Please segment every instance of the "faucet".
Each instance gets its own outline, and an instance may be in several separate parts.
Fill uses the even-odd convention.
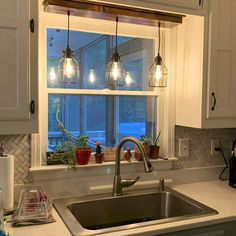
[[[113,184],[113,196],[119,196],[123,195],[122,190],[123,187],[127,187],[131,186],[136,183],[139,178],[139,176],[135,179],[126,179],[122,180],[120,174],[120,159],[121,149],[124,143],[128,142],[132,142],[136,144],[138,147],[142,155],[142,159],[144,164],[144,168],[145,172],[149,172],[153,171],[153,167],[150,162],[147,155],[145,150],[141,142],[137,139],[133,137],[127,137],[123,139],[122,139],[118,145],[117,144],[116,153],[115,173]]]

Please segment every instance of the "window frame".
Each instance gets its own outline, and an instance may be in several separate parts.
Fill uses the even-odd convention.
[[[47,46],[47,28],[58,28],[67,29],[67,18],[65,15],[61,15],[45,12],[41,9],[40,15],[39,30],[39,90],[39,134],[32,135],[31,168],[35,167],[39,167],[46,164],[42,162],[45,158],[47,147],[47,140],[48,124],[47,120],[48,112],[48,94],[93,95],[107,95],[150,96],[157,96],[157,111],[156,120],[157,128],[156,132],[161,128],[163,136],[160,144],[163,148],[161,154],[167,156],[174,156],[174,114],[171,115],[169,108],[175,103],[169,99],[169,94],[174,94],[174,83],[166,89],[156,89],[153,91],[133,91],[102,89],[104,90],[86,89],[76,89],[54,88],[47,88],[47,67],[45,62]],[[111,34],[114,34],[115,23],[113,22],[88,18],[71,16],[70,20],[71,24],[71,30],[78,30],[88,32]],[[157,28],[149,26],[143,26],[137,25],[131,29],[127,27],[127,23],[119,23],[119,35],[124,36],[129,36],[147,38],[155,40],[155,56],[157,52]],[[165,35],[165,41],[171,42],[171,36],[176,34],[175,30],[173,31],[168,31]],[[171,54],[171,48],[166,47],[165,43],[161,44],[162,50],[166,54]],[[163,118],[163,114],[168,115],[168,120]],[[142,36],[140,36],[140,32],[144,32]],[[96,21],[96,25],[92,23]],[[163,32],[161,36],[163,40]],[[168,102],[169,106],[165,106]]]

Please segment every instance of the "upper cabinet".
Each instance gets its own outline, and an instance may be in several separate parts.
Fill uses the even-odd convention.
[[[150,2],[152,3],[161,4],[172,7],[178,7],[186,9],[195,10],[201,9],[203,6],[203,0],[147,0],[143,2]]]
[[[95,2],[105,2],[120,5],[132,6],[139,7],[146,9],[159,10],[172,12],[189,14],[198,15],[203,15],[204,12],[206,8],[207,2],[206,0],[154,0],[102,0],[98,0]]]
[[[176,109],[176,124],[186,126],[198,128],[227,128],[236,127],[236,94],[234,91],[236,87],[236,46],[234,42],[236,41],[236,2],[232,0],[209,0],[209,11],[205,17],[195,17],[187,16],[182,25],[178,26],[177,35],[177,58],[176,62],[177,66]]]
[[[30,133],[37,132],[38,126],[37,114],[38,92],[37,81],[38,83],[38,59],[37,48],[38,35],[37,30],[38,0],[9,0],[0,2],[0,56],[0,69],[1,73],[0,78],[0,134]]]

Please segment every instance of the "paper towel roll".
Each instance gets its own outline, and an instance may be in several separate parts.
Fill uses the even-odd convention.
[[[14,206],[14,156],[12,155],[6,155],[6,157],[0,157],[0,188],[2,189],[3,203],[3,208],[9,210],[7,209],[12,209]]]

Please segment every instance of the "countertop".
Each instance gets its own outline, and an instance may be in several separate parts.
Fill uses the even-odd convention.
[[[229,187],[227,181],[212,181],[210,182],[203,182],[171,186],[174,189],[206,205],[218,211],[219,214],[174,222],[169,223],[152,225],[147,227],[143,227],[105,234],[102,234],[107,236],[132,235],[149,235],[173,232],[186,229],[191,229],[196,227],[207,226],[214,224],[226,222],[236,220],[236,206],[235,202],[236,196],[236,189]],[[69,236],[71,235],[67,228],[55,210],[53,210],[53,215],[56,221],[55,223],[34,226],[30,226],[18,228],[13,228],[7,223],[7,228],[11,236],[40,236],[44,235],[51,236]]]

